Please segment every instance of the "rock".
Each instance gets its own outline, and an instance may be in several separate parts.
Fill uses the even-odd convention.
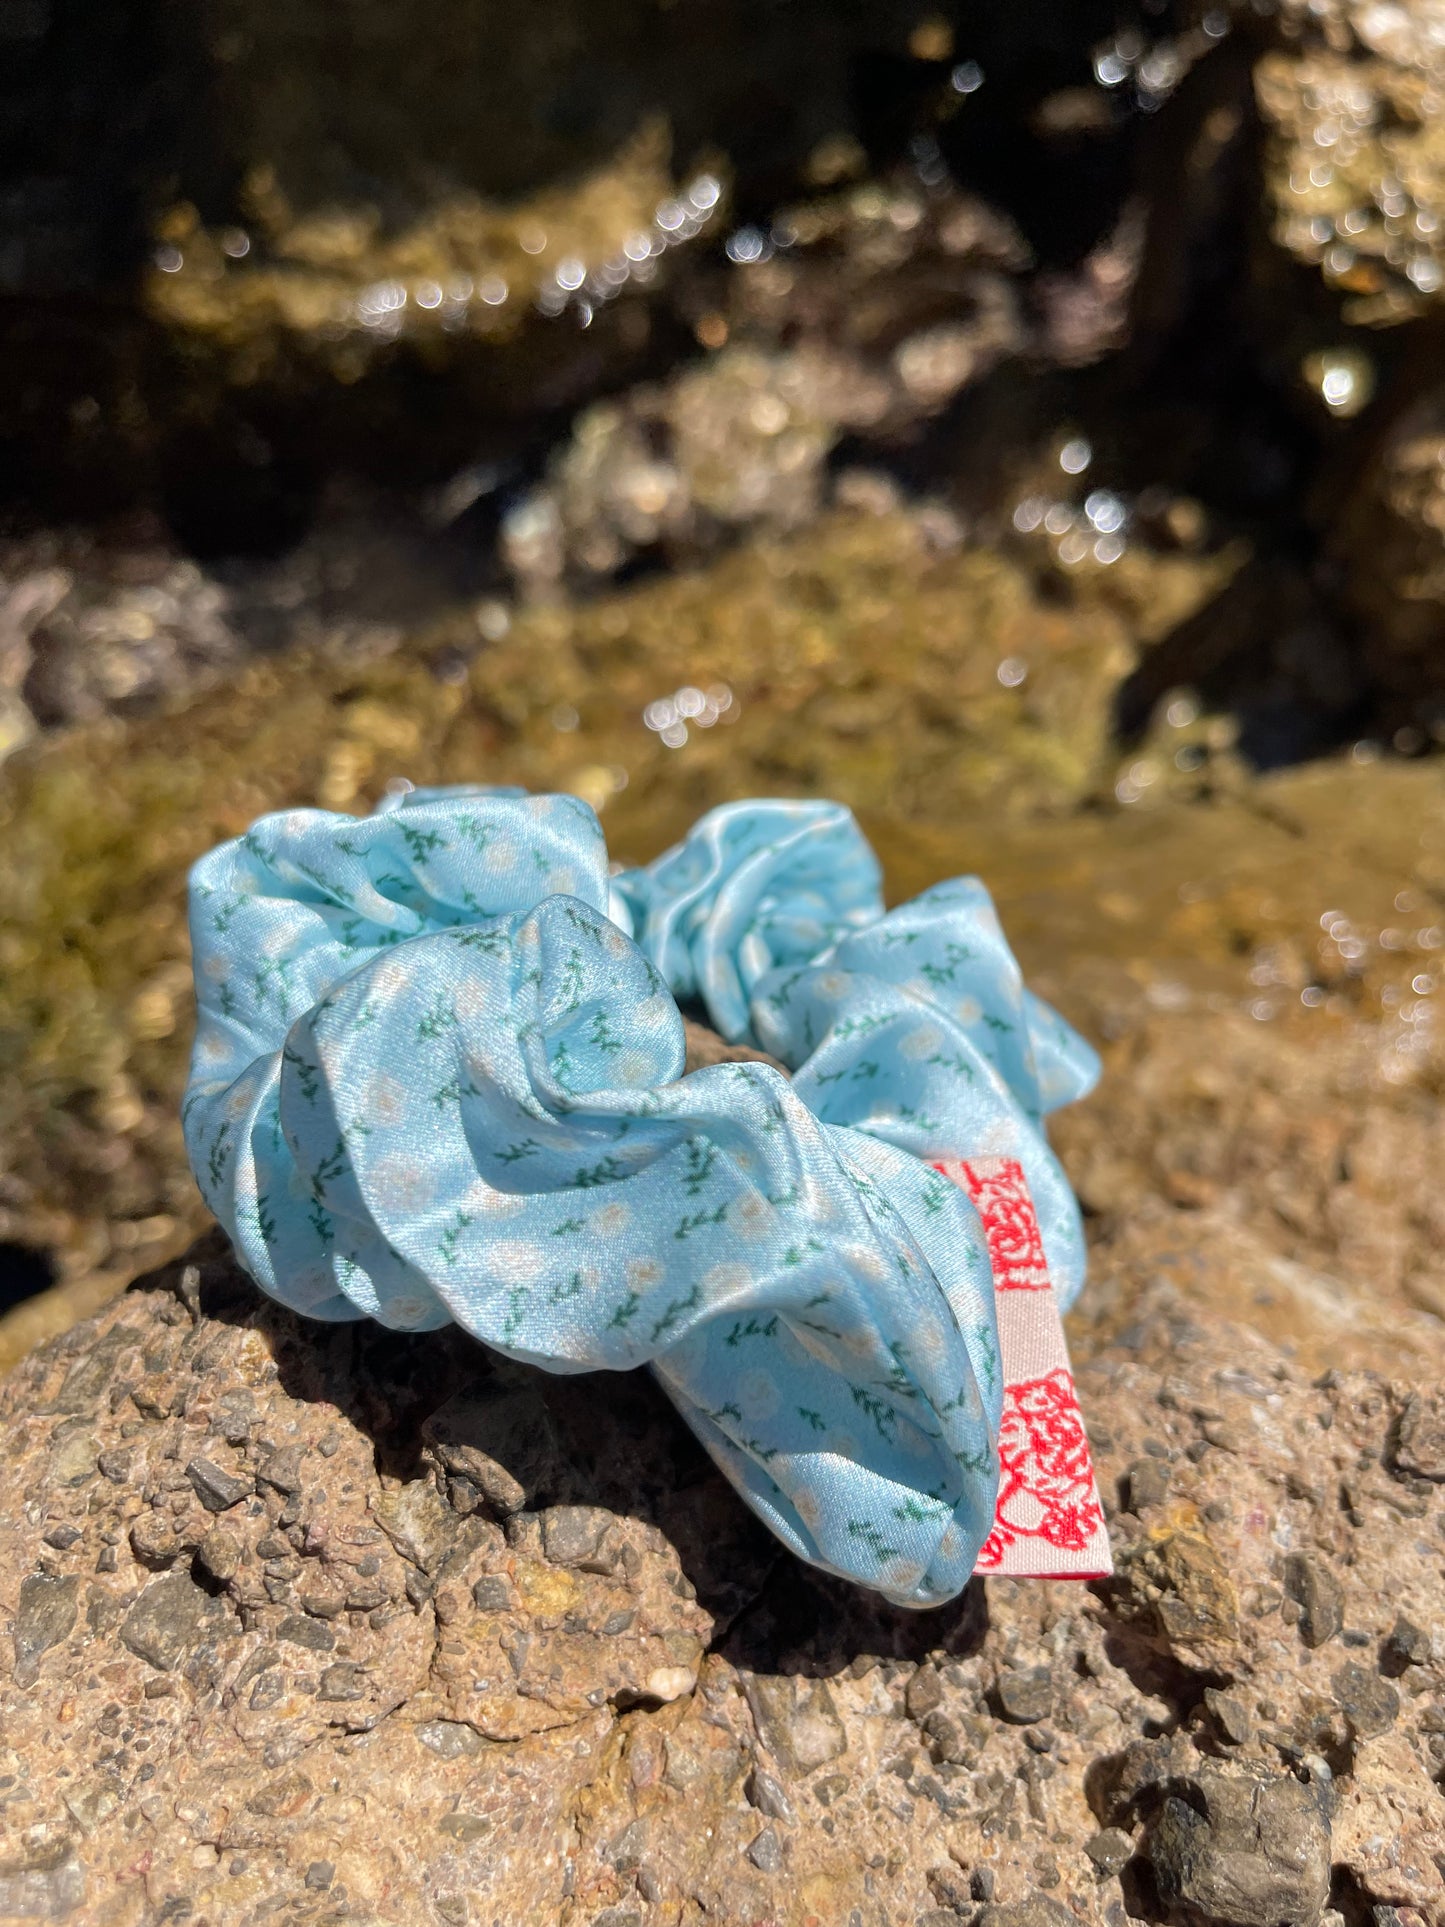
[[[1117,1875],[1132,1857],[1134,1849],[1131,1835],[1118,1828],[1107,1828],[1097,1833],[1084,1843],[1084,1850],[1101,1875]]]
[[[202,1505],[212,1513],[224,1512],[237,1505],[253,1491],[253,1482],[249,1479],[230,1473],[207,1459],[196,1458],[187,1465],[186,1473]]]
[[[548,1559],[557,1564],[597,1572],[607,1572],[613,1563],[601,1553],[602,1542],[612,1523],[611,1515],[602,1508],[570,1506],[559,1506],[548,1509],[541,1517],[543,1549]]]
[[[1372,1669],[1354,1662],[1348,1662],[1331,1677],[1331,1684],[1336,1702],[1345,1713],[1356,1736],[1362,1740],[1376,1737],[1388,1730],[1400,1713],[1400,1699],[1395,1689]]]
[[[455,1477],[466,1479],[500,1517],[536,1504],[556,1478],[559,1467],[557,1439],[544,1403],[526,1383],[508,1389],[500,1385],[486,1398],[468,1391],[457,1395],[428,1417],[422,1434],[441,1468]]]
[[[1413,1394],[1407,1401],[1400,1419],[1398,1441],[1395,1448],[1395,1462],[1401,1470],[1436,1481],[1445,1480],[1445,1394],[1420,1392]]]
[[[996,1689],[999,1704],[1005,1718],[1014,1724],[1027,1725],[1047,1718],[1054,1705],[1054,1687],[1050,1670],[1043,1666],[1027,1669],[1007,1669],[999,1674]]]
[[[771,1828],[765,1828],[754,1837],[747,1850],[747,1857],[762,1873],[771,1874],[778,1872],[783,1864],[783,1854],[781,1842],[776,1832]]]
[[[1076,1919],[1067,1908],[1042,1894],[1035,1894],[1026,1900],[1008,1904],[985,1906],[975,1917],[975,1927],[1064,1927]]]
[[[235,1578],[245,1560],[245,1549],[240,1539],[231,1531],[219,1525],[207,1532],[197,1549],[197,1561],[201,1568],[215,1581],[226,1584]]]
[[[1226,1654],[1238,1639],[1238,1591],[1198,1515],[1190,1508],[1149,1528],[1120,1561],[1115,1586],[1121,1598],[1130,1598],[1137,1613],[1152,1620],[1163,1641],[1182,1655]]]
[[[198,1646],[204,1637],[225,1619],[219,1603],[202,1590],[187,1572],[174,1572],[152,1582],[142,1591],[121,1622],[118,1637],[129,1650],[161,1672],[171,1671]]]
[[[1287,1594],[1302,1608],[1299,1623],[1300,1636],[1308,1647],[1317,1648],[1333,1638],[1343,1627],[1343,1591],[1337,1578],[1325,1562],[1311,1555],[1294,1553],[1287,1558],[1285,1565],[1285,1583]]]
[[[276,1638],[313,1651],[330,1652],[335,1648],[336,1636],[324,1623],[303,1614],[293,1614],[282,1620],[276,1629]]]
[[[485,1744],[474,1728],[462,1722],[450,1721],[433,1721],[424,1723],[416,1729],[418,1740],[445,1761],[465,1756],[474,1757],[482,1752]]]
[[[1168,1795],[1146,1835],[1143,1851],[1151,1864],[1163,1899],[1201,1922],[1229,1922],[1233,1927],[1313,1927],[1329,1897],[1331,1834],[1325,1804],[1318,1790],[1287,1778],[1202,1768]]]
[[[33,1683],[38,1675],[40,1657],[69,1636],[77,1616],[79,1581],[74,1577],[41,1573],[30,1575],[21,1582],[13,1631],[14,1653],[14,1677],[17,1685],[24,1687]]]
[[[1218,1724],[1222,1736],[1228,1744],[1238,1746],[1246,1744],[1253,1736],[1254,1724],[1246,1704],[1240,1696],[1215,1687],[1205,1688],[1204,1702]]]
[[[0,1917],[21,1921],[61,1921],[74,1918],[87,1897],[87,1880],[72,1843],[63,1839],[43,1844],[17,1857],[0,1860]]]
[[[516,1587],[506,1574],[485,1574],[477,1579],[472,1589],[472,1597],[479,1611],[486,1612],[507,1612],[515,1610],[521,1603]]]
[[[1132,1463],[1125,1473],[1129,1508],[1137,1513],[1149,1507],[1161,1505],[1169,1494],[1169,1468],[1163,1461],[1150,1457],[1144,1457]]]
[[[437,1493],[430,1479],[417,1479],[394,1491],[384,1491],[372,1502],[373,1515],[399,1554],[425,1573],[435,1572],[456,1537],[456,1519]]]
[[[270,1452],[257,1469],[257,1477],[260,1482],[289,1497],[304,1490],[301,1473],[302,1451],[298,1445]],[[243,1438],[249,1434],[249,1426],[242,1433]]]
[[[525,611],[483,649],[471,605],[416,641],[365,660],[276,656],[259,676],[192,695],[182,731],[195,752],[176,756],[176,722],[154,716],[54,742],[0,775],[0,826],[14,871],[15,962],[0,975],[0,1026],[47,1043],[16,1063],[17,1110],[0,1146],[15,1183],[0,1202],[0,1236],[38,1248],[85,1251],[85,1275],[120,1286],[137,1266],[176,1256],[206,1223],[184,1162],[178,1118],[191,1019],[183,885],[188,864],[245,817],[304,798],[337,809],[366,808],[403,761],[415,781],[471,780],[480,767],[539,789],[575,787],[607,812],[609,845],[622,858],[650,856],[705,808],[748,787],[843,795],[859,809],[947,826],[965,868],[964,813],[1062,806],[1090,792],[1112,761],[1113,698],[1120,678],[1148,644],[1211,592],[1233,560],[1153,551],[1136,542],[1101,584],[1069,583],[1067,609],[1015,554],[940,542],[927,514],[900,510],[881,517],[839,512],[785,543],[758,541],[692,570],[582,602]],[[637,721],[644,707],[676,687],[682,659],[700,687],[727,686],[746,725],[691,732],[684,791],[676,753]],[[119,832],[103,885],[80,856],[93,827],[72,771],[107,787]],[[82,969],[57,936],[50,906],[64,898],[76,923],[101,932]],[[551,728],[584,681],[590,691],[576,731]],[[1027,695],[998,681],[999,662],[1029,659]],[[439,679],[435,661],[454,650],[464,682]],[[786,703],[774,702],[781,662],[794,663]],[[487,1505],[518,1510],[515,1490],[497,1487]],[[486,1438],[448,1440],[498,1462]],[[21,1328],[37,1343],[45,1314],[35,1307]],[[120,1224],[144,1228],[141,1246],[116,1241]],[[111,1132],[112,1151],[97,1161],[92,1131]],[[798,735],[794,703],[808,707],[809,733]],[[948,723],[963,704],[969,720],[963,736]]]
[[[809,1682],[784,1676],[774,1678],[752,1677],[744,1687],[763,1744],[775,1760],[794,1773],[805,1775],[837,1758],[847,1750],[847,1737],[828,1688],[821,1680]]]
[[[791,1825],[795,1820],[795,1812],[781,1784],[773,1774],[755,1766],[746,1783],[746,1792],[750,1803],[770,1819],[779,1820]]]
[[[163,1569],[172,1563],[179,1553],[180,1545],[173,1520],[162,1512],[151,1510],[141,1514],[131,1525],[129,1539],[132,1551],[141,1563],[153,1569]]]
[[[967,1875],[952,1862],[943,1862],[929,1870],[927,1878],[929,1891],[947,1912],[945,1918],[971,1915],[973,1910],[972,1898]]]
[[[943,1688],[937,1669],[930,1667],[920,1667],[909,1680],[905,1693],[905,1704],[909,1717],[921,1723],[930,1714],[940,1707],[943,1701]]]
[[[1399,1671],[1410,1665],[1424,1665],[1432,1655],[1433,1643],[1429,1634],[1402,1614],[1398,1616],[1384,1644],[1382,1658],[1391,1669]]]
[[[1445,1733],[1445,1665],[1415,1641],[1391,1724],[1372,1668],[1400,1616],[1427,1627],[1435,1610],[1437,1486],[1390,1476],[1386,1447],[1412,1385],[1359,1374],[1303,1375],[1274,1347],[1154,1285],[1138,1333],[1078,1367],[1106,1490],[1136,1460],[1166,1452],[1172,1486],[1162,1506],[1114,1521],[1120,1593],[991,1580],[937,1613],[896,1612],[753,1541],[740,1506],[646,1374],[551,1378],[492,1360],[455,1330],[421,1336],[303,1323],[207,1256],[193,1313],[174,1269],[155,1274],[0,1383],[0,1612],[46,1644],[32,1679],[0,1682],[0,1777],[28,1769],[26,1803],[0,1806],[0,1871],[74,1900],[74,1927],[99,1926],[137,1847],[126,1816],[148,1802],[147,1908],[185,1899],[215,1921],[386,1889],[466,1895],[479,1918],[549,1923],[696,1904],[722,1919],[771,1917],[783,1883],[825,1921],[884,1905],[912,1922],[939,1909],[1108,1927],[1170,1851],[1169,1802],[1193,1815],[1174,1863],[1199,1921],[1230,1880],[1305,1919],[1309,1869],[1288,1853],[1319,1836],[1322,1784],[1281,1777],[1280,1759],[1332,1763],[1332,1858],[1351,1890],[1426,1920],[1445,1908],[1437,1760]],[[456,1509],[434,1414],[521,1395],[526,1421],[488,1443],[519,1486],[536,1437],[550,1440],[540,1506]],[[1160,1534],[1201,1539],[1236,1591],[1235,1636],[1201,1674],[1162,1634],[1147,1573],[1185,1585]],[[1352,1649],[1306,1647],[1282,1618],[1279,1545],[1332,1546]],[[56,1477],[52,1410],[61,1387],[97,1353],[117,1366],[89,1421],[97,1457],[125,1448],[121,1479]],[[297,1450],[218,1519],[184,1471],[198,1455],[223,1464],[222,1425],[239,1469]],[[160,1511],[175,1522],[177,1554],[159,1575],[137,1557],[129,1526]],[[1242,1781],[1266,1789],[1253,1816],[1236,1813]],[[1005,1700],[1040,1716],[1021,1726],[990,1707]],[[40,1866],[34,1828],[65,1853]],[[1204,1244],[1201,1264],[1229,1263],[1230,1245]],[[1240,1449],[1207,1442],[1227,1417]],[[307,1883],[319,1862],[337,1869],[325,1890]],[[1402,1534],[1399,1505],[1424,1508]]]

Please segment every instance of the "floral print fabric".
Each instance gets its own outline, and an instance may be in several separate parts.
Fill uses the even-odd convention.
[[[716,810],[657,864],[612,878],[597,817],[577,798],[461,789],[413,792],[365,820],[307,809],[274,814],[200,861],[192,875],[192,932],[200,1015],[183,1123],[200,1188],[260,1286],[298,1311],[419,1331],[454,1320],[489,1345],[556,1372],[649,1365],[745,1499],[798,1555],[910,1606],[940,1604],[965,1585],[994,1521],[1002,1392],[997,1311],[987,1246],[974,1204],[931,1161],[971,1154],[1015,1158],[1031,1185],[1050,1266],[1066,1300],[1083,1278],[1078,1211],[1041,1130],[1044,1111],[1089,1087],[1089,1049],[1024,988],[982,886],[958,881],[885,915],[871,851],[839,806],[764,802]],[[685,1074],[679,997],[701,999],[728,1035],[754,1037],[793,1071],[733,1062]]]

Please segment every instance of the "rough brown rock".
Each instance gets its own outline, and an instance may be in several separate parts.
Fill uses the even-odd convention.
[[[244,1923],[273,1916],[381,1923],[773,1923],[778,1927],[992,1920],[1004,1927],[1111,1926],[1168,1903],[1192,1921],[1320,1923],[1330,1894],[1425,1922],[1445,1907],[1445,1667],[1433,1644],[1445,1494],[1400,1458],[1419,1387],[1355,1372],[1312,1382],[1267,1342],[1190,1311],[1166,1284],[1081,1373],[1120,1570],[1099,1588],[993,1581],[938,1613],[904,1614],[799,1567],[750,1519],[646,1376],[552,1378],[494,1359],[456,1332],[406,1338],[368,1326],[309,1326],[262,1300],[213,1240],[30,1357],[0,1388],[0,1623],[0,1921]],[[1319,1647],[1305,1637],[1299,1559],[1338,1587],[1341,1630]],[[247,1489],[222,1512],[208,1508],[200,1460]],[[1144,1505],[1135,1489],[1146,1462],[1169,1474]],[[1201,1264],[1231,1262],[1204,1240]]]

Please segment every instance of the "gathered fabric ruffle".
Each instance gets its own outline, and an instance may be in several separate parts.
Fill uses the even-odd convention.
[[[557,1372],[650,1366],[745,1500],[799,1556],[911,1606],[934,1606],[962,1590],[993,1520],[1002,1381],[990,1260],[974,1206],[930,1161],[972,1154],[1016,1157],[1030,1180],[1051,1264],[1067,1297],[1084,1272],[1077,1206],[1043,1136],[1042,1115],[1093,1081],[1089,1048],[1025,990],[982,885],[964,879],[884,914],[873,856],[849,814],[835,805],[739,804],[714,812],[658,864],[612,878],[598,818],[576,798],[482,789],[412,791],[365,820],[304,809],[272,815],[195,866],[190,907],[200,1016],[183,1124],[201,1190],[261,1288],[301,1312],[420,1331],[454,1321],[497,1350]],[[686,1074],[679,998],[702,1000],[725,1034],[753,1038],[790,1068],[731,1062]]]

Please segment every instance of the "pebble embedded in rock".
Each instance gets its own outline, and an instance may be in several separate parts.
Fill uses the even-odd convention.
[[[1239,1635],[1237,1594],[1229,1573],[1212,1543],[1202,1531],[1182,1524],[1151,1532],[1119,1560],[1119,1586],[1145,1608],[1171,1647],[1212,1651],[1235,1645]]]
[[[1356,1662],[1348,1662],[1332,1676],[1331,1684],[1336,1702],[1348,1718],[1357,1737],[1363,1740],[1379,1736],[1393,1724],[1399,1715],[1400,1701],[1398,1691],[1372,1669]]]
[[[245,1549],[234,1533],[217,1524],[206,1534],[197,1549],[197,1558],[204,1571],[217,1581],[223,1584],[233,1579],[245,1561]]]
[[[1133,1461],[1128,1467],[1125,1475],[1127,1496],[1129,1509],[1137,1514],[1146,1508],[1162,1504],[1168,1495],[1170,1480],[1170,1470],[1168,1464],[1150,1455]]]
[[[304,1614],[292,1614],[283,1619],[276,1630],[276,1637],[289,1643],[317,1652],[331,1652],[335,1647],[336,1635],[326,1623]]]
[[[475,1757],[482,1752],[485,1742],[472,1726],[456,1721],[435,1720],[423,1723],[416,1728],[416,1738],[445,1762],[462,1757]]]
[[[1433,1481],[1445,1481],[1445,1394],[1416,1392],[1408,1398],[1401,1416],[1394,1463],[1402,1470]]]
[[[211,1426],[214,1433],[229,1444],[240,1445],[247,1441],[256,1424],[255,1398],[249,1391],[241,1389],[225,1393],[217,1401],[212,1415]]]
[[[513,1515],[545,1495],[561,1468],[562,1454],[552,1417],[538,1390],[531,1382],[515,1386],[492,1386],[455,1395],[428,1417],[421,1434],[443,1470],[468,1481],[482,1496],[495,1514]]]
[[[1403,1615],[1399,1615],[1384,1644],[1384,1657],[1392,1667],[1400,1670],[1409,1665],[1423,1665],[1431,1658],[1432,1642],[1429,1634]]]
[[[745,1788],[746,1796],[752,1806],[768,1818],[792,1824],[795,1818],[794,1811],[780,1782],[771,1774],[756,1766],[748,1777]]]
[[[483,1574],[477,1579],[472,1588],[473,1601],[480,1612],[506,1612],[514,1610],[519,1605],[519,1597],[515,1585],[505,1574]]]
[[[975,1758],[977,1749],[966,1731],[959,1722],[941,1711],[936,1711],[925,1718],[924,1729],[929,1741],[930,1752],[936,1764],[968,1764]]]
[[[1096,1833],[1085,1844],[1084,1851],[1102,1876],[1118,1875],[1134,1853],[1132,1837],[1120,1828],[1111,1827]]]
[[[79,1581],[76,1577],[41,1573],[28,1575],[21,1583],[13,1633],[14,1649],[14,1674],[17,1685],[28,1686],[37,1678],[40,1657],[69,1636],[78,1615]]]
[[[1291,1553],[1285,1563],[1285,1583],[1288,1596],[1300,1606],[1299,1632],[1303,1643],[1311,1649],[1319,1648],[1340,1632],[1343,1625],[1343,1592],[1340,1582],[1329,1566],[1317,1556],[1301,1553]]]
[[[599,1507],[566,1505],[549,1508],[541,1516],[542,1541],[546,1558],[554,1564],[601,1572],[609,1570],[611,1562],[601,1553],[602,1542],[613,1521],[613,1515]]]
[[[918,1668],[909,1681],[905,1695],[905,1705],[909,1717],[920,1722],[941,1705],[943,1697],[942,1683],[936,1668],[929,1666]]]
[[[221,1622],[224,1609],[195,1583],[188,1572],[171,1572],[148,1585],[130,1607],[118,1632],[123,1645],[160,1671],[169,1671],[202,1640],[207,1627]]]
[[[429,1479],[413,1480],[397,1490],[382,1491],[372,1503],[373,1515],[400,1555],[426,1574],[432,1574],[455,1542],[459,1520],[440,1497]]]
[[[172,1563],[179,1553],[179,1540],[171,1519],[159,1511],[151,1510],[139,1515],[130,1526],[129,1539],[135,1558],[142,1564],[153,1569],[160,1569]]]
[[[202,1505],[209,1511],[215,1513],[226,1511],[237,1505],[253,1491],[253,1481],[228,1472],[211,1461],[199,1457],[186,1464],[186,1475]]]
[[[260,1465],[257,1472],[258,1481],[289,1497],[302,1491],[300,1463],[303,1455],[301,1447],[293,1445],[271,1452]]]
[[[1224,1740],[1231,1745],[1245,1745],[1253,1735],[1253,1722],[1246,1704],[1239,1696],[1218,1688],[1205,1689],[1204,1700],[1217,1725]]]
[[[1054,1691],[1052,1676],[1047,1666],[1023,1669],[1006,1669],[1000,1672],[997,1683],[997,1696],[1004,1718],[1014,1724],[1032,1724],[1046,1719],[1053,1709]]]
[[[1064,1906],[1042,1894],[1037,1893],[1023,1901],[985,1906],[975,1917],[974,1927],[1077,1927],[1076,1917]]]
[[[807,1773],[840,1756],[847,1749],[847,1737],[826,1684],[820,1680],[807,1681],[788,1676],[749,1675],[743,1685],[761,1739],[777,1762],[799,1773]]]
[[[1250,1927],[1313,1927],[1329,1896],[1331,1872],[1331,1828],[1321,1790],[1266,1771],[1230,1773],[1203,1763],[1187,1778],[1174,1782],[1146,1833],[1144,1848],[1164,1902],[1192,1917]]]
[[[762,1830],[753,1840],[747,1850],[748,1859],[761,1871],[769,1874],[777,1872],[782,1864],[783,1857],[781,1844],[777,1833],[770,1827]]]
[[[322,1670],[316,1695],[322,1702],[349,1702],[367,1697],[367,1676],[364,1668],[352,1662],[339,1661]]]

